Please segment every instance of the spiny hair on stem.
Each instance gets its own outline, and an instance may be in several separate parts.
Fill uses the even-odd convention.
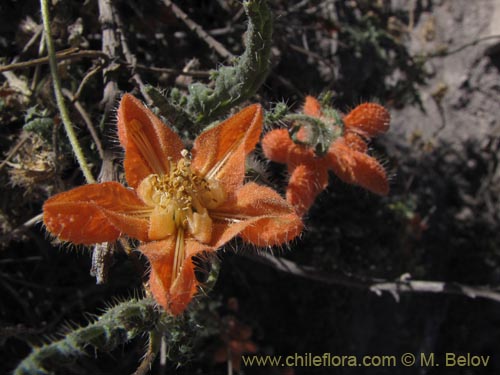
[[[256,153],[252,153],[246,157],[246,169],[245,180],[254,182],[259,183],[259,181],[263,182],[265,186],[272,186],[272,176],[268,170],[268,165],[267,159],[264,159]]]
[[[283,119],[290,111],[290,109],[295,103],[289,104],[290,99],[282,98],[280,101],[270,102],[270,109],[265,112],[264,124],[263,128],[264,132],[270,131],[276,127],[286,127],[286,123]]]

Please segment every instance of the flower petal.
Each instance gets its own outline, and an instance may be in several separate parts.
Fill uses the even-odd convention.
[[[354,132],[369,138],[385,132],[389,129],[390,119],[390,114],[383,106],[373,103],[364,103],[354,108],[350,113],[345,116],[343,120],[345,125],[346,130]]]
[[[245,157],[254,149],[262,131],[263,115],[262,106],[255,104],[245,108],[235,115],[216,126],[200,134],[195,141],[192,152],[193,156],[192,167],[195,170],[202,176],[210,179],[214,178],[220,182],[227,194],[232,192],[243,183],[245,172]]]
[[[135,188],[146,177],[151,174],[164,174],[169,168],[169,157],[176,161],[181,157],[180,153],[184,146],[179,136],[166,125],[153,113],[137,99],[129,94],[125,94],[122,98],[118,111],[118,134],[120,142],[125,150],[125,159],[124,164],[128,185]]]
[[[313,117],[321,117],[322,115],[321,105],[317,99],[311,96],[306,96],[305,101],[303,108],[303,113],[306,115]]]
[[[172,279],[173,263],[175,244],[175,237],[172,236],[164,240],[145,243],[140,246],[138,250],[142,252],[149,260],[151,267],[149,282],[149,287],[155,299],[165,310],[169,311],[170,299],[170,287]]]
[[[277,193],[273,189],[252,183],[247,183],[236,191],[234,198],[217,209],[218,210],[210,215],[214,218],[221,219],[226,218],[229,225],[214,224],[214,231],[211,243],[216,248],[221,246],[237,233],[246,241],[259,246],[266,246],[279,245],[290,241],[300,234],[303,227],[302,221],[295,213],[292,207]]]
[[[145,206],[135,193],[116,182],[105,182],[107,183],[85,185],[56,195],[48,199],[43,206],[43,217],[45,225],[50,232],[63,240],[72,242],[76,244],[91,244],[116,240],[122,233],[141,240],[147,240],[148,220],[133,216],[134,212],[145,210]]]
[[[198,283],[194,271],[195,267],[191,256],[187,256],[183,262],[180,274],[172,281],[173,266],[175,247],[175,237],[173,236],[167,239],[160,241],[146,243],[140,246],[139,250],[144,253],[150,262],[151,268],[149,283],[149,287],[156,301],[167,311],[174,315],[178,315],[186,309],[196,292]],[[189,247],[196,242],[187,240],[185,244],[187,253],[193,253]]]
[[[262,140],[262,146],[264,154],[268,159],[280,163],[288,164],[289,167],[293,168],[298,165],[305,163],[313,163],[320,159],[315,156],[314,150],[303,145],[294,143],[286,129],[276,129],[266,134]]]
[[[285,129],[275,129],[265,134],[263,138],[261,143],[264,154],[269,160],[279,163],[287,163],[289,155],[289,149],[294,146],[294,144],[287,130]]]
[[[299,216],[303,216],[313,204],[316,198],[328,185],[328,172],[326,166],[318,161],[315,165],[311,163],[298,165],[297,167],[292,170],[287,189],[286,194],[287,201],[294,207],[296,212]]]
[[[343,137],[345,141],[345,142],[351,149],[364,153],[366,153],[368,148],[367,144],[360,136],[355,133],[350,132],[346,132]]]
[[[387,195],[389,191],[389,187],[386,172],[382,165],[378,163],[376,159],[365,154],[352,149],[347,146],[342,138],[340,138],[332,144],[327,155],[330,166],[336,175],[342,180],[347,183],[356,184],[374,193],[381,195]]]

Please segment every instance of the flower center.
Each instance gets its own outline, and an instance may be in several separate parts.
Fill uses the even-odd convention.
[[[217,180],[204,178],[191,171],[191,163],[187,150],[183,150],[182,157],[177,163],[170,161],[170,169],[165,175],[152,174],[145,178],[138,187],[137,192],[143,201],[152,208],[150,220],[149,236],[151,240],[160,240],[176,233],[180,230],[188,232],[200,242],[205,243],[210,242],[212,231],[212,221],[208,211],[219,206],[225,201],[226,197],[224,190]]]

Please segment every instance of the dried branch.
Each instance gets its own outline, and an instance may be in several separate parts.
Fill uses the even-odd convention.
[[[13,147],[12,148],[6,156],[4,160],[0,163],[0,170],[2,170],[4,166],[8,164],[10,160],[28,140],[30,138],[30,134],[26,132],[25,132],[21,134],[21,135],[15,146]]]
[[[114,59],[118,57],[117,52],[119,48],[119,39],[116,32],[117,25],[113,16],[112,0],[98,0],[99,14],[99,20],[101,24],[102,40],[102,52]],[[106,114],[110,113],[114,105],[115,99],[118,93],[118,86],[115,80],[111,78],[112,73],[116,68],[117,64],[109,64],[103,71],[104,86],[102,104],[104,107]]]
[[[104,159],[104,151],[103,147],[96,130],[89,115],[86,111],[81,104],[69,90],[63,88],[62,91],[65,96],[72,102],[75,108],[79,113],[86,125],[96,145],[98,153],[101,159]]]
[[[123,23],[117,9],[113,6],[113,12],[114,16],[117,26],[117,31],[120,37],[121,44],[121,48],[127,62],[132,68],[133,72],[132,74],[132,78],[136,83],[138,85],[142,95],[146,100],[147,104],[152,104],[152,99],[148,94],[143,81],[139,73],[134,69],[137,63],[137,59],[130,49],[128,44],[124,30]]]
[[[369,290],[381,296],[383,292],[389,292],[398,302],[400,293],[430,293],[462,296],[473,299],[478,298],[482,298],[498,302],[500,302],[500,292],[493,288],[486,286],[470,286],[452,282],[412,280],[407,277],[402,277],[399,280],[391,281],[380,279],[363,278],[350,275],[329,273],[321,271],[309,266],[301,266],[292,261],[263,253],[259,255],[251,254],[244,254],[245,257],[271,267],[279,271],[310,280],[312,280],[331,285],[340,285],[358,289]]]
[[[182,76],[189,76],[201,78],[209,78],[211,73],[207,71],[195,70],[190,70],[186,71],[181,69],[165,68],[149,66],[144,65],[140,64],[136,64],[133,66],[127,63],[125,63],[128,68],[134,68],[139,70],[143,70],[152,72],[172,74]]]
[[[99,65],[92,67],[85,75],[81,81],[76,91],[74,96],[75,100],[79,99],[84,88],[86,84],[94,75],[98,73],[103,69],[103,65]]]
[[[225,59],[230,59],[235,56],[230,52],[219,42],[212,37],[198,24],[191,19],[189,17],[186,13],[170,0],[162,0],[165,5],[171,9],[173,13],[187,25],[189,29],[196,33],[203,41],[213,49],[222,57]]]
[[[43,218],[43,214],[41,213],[40,213],[19,226],[15,228],[9,232],[5,234],[0,237],[0,242],[2,243],[6,243],[10,241],[20,234],[22,233],[36,224],[41,222]]]
[[[459,295],[474,299],[477,298],[482,298],[500,302],[500,293],[488,287],[474,287],[453,282],[424,281],[418,280],[407,280],[404,279],[393,282],[381,282],[373,284],[369,289],[379,295],[383,292],[388,292],[392,294],[396,300],[399,300],[399,293],[438,293],[452,295]]]
[[[71,49],[60,51],[55,54],[56,59],[57,61],[72,60],[76,60],[85,58],[89,58],[93,59],[98,58],[104,59],[107,63],[109,60],[109,55],[100,51],[94,50],[80,50],[77,48],[71,48]],[[6,65],[0,66],[0,73],[8,71],[22,69],[45,64],[49,64],[49,57],[47,56],[22,62],[18,62]]]
[[[461,45],[452,49],[444,48],[446,49],[438,49],[437,51],[428,53],[423,55],[423,57],[429,58],[449,56],[457,53],[469,47],[471,47],[481,43],[485,41],[491,40],[500,39],[500,35],[489,35],[487,36],[481,37]]]

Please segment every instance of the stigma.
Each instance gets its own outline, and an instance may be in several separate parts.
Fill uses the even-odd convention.
[[[213,223],[209,211],[221,205],[226,200],[226,195],[218,180],[198,176],[191,168],[191,161],[187,150],[182,150],[182,158],[175,162],[170,159],[168,171],[164,174],[152,174],[146,177],[137,188],[138,195],[151,209],[149,216],[150,222],[148,235],[151,240],[161,240],[169,236],[188,233],[201,243],[207,243],[211,240]]]

